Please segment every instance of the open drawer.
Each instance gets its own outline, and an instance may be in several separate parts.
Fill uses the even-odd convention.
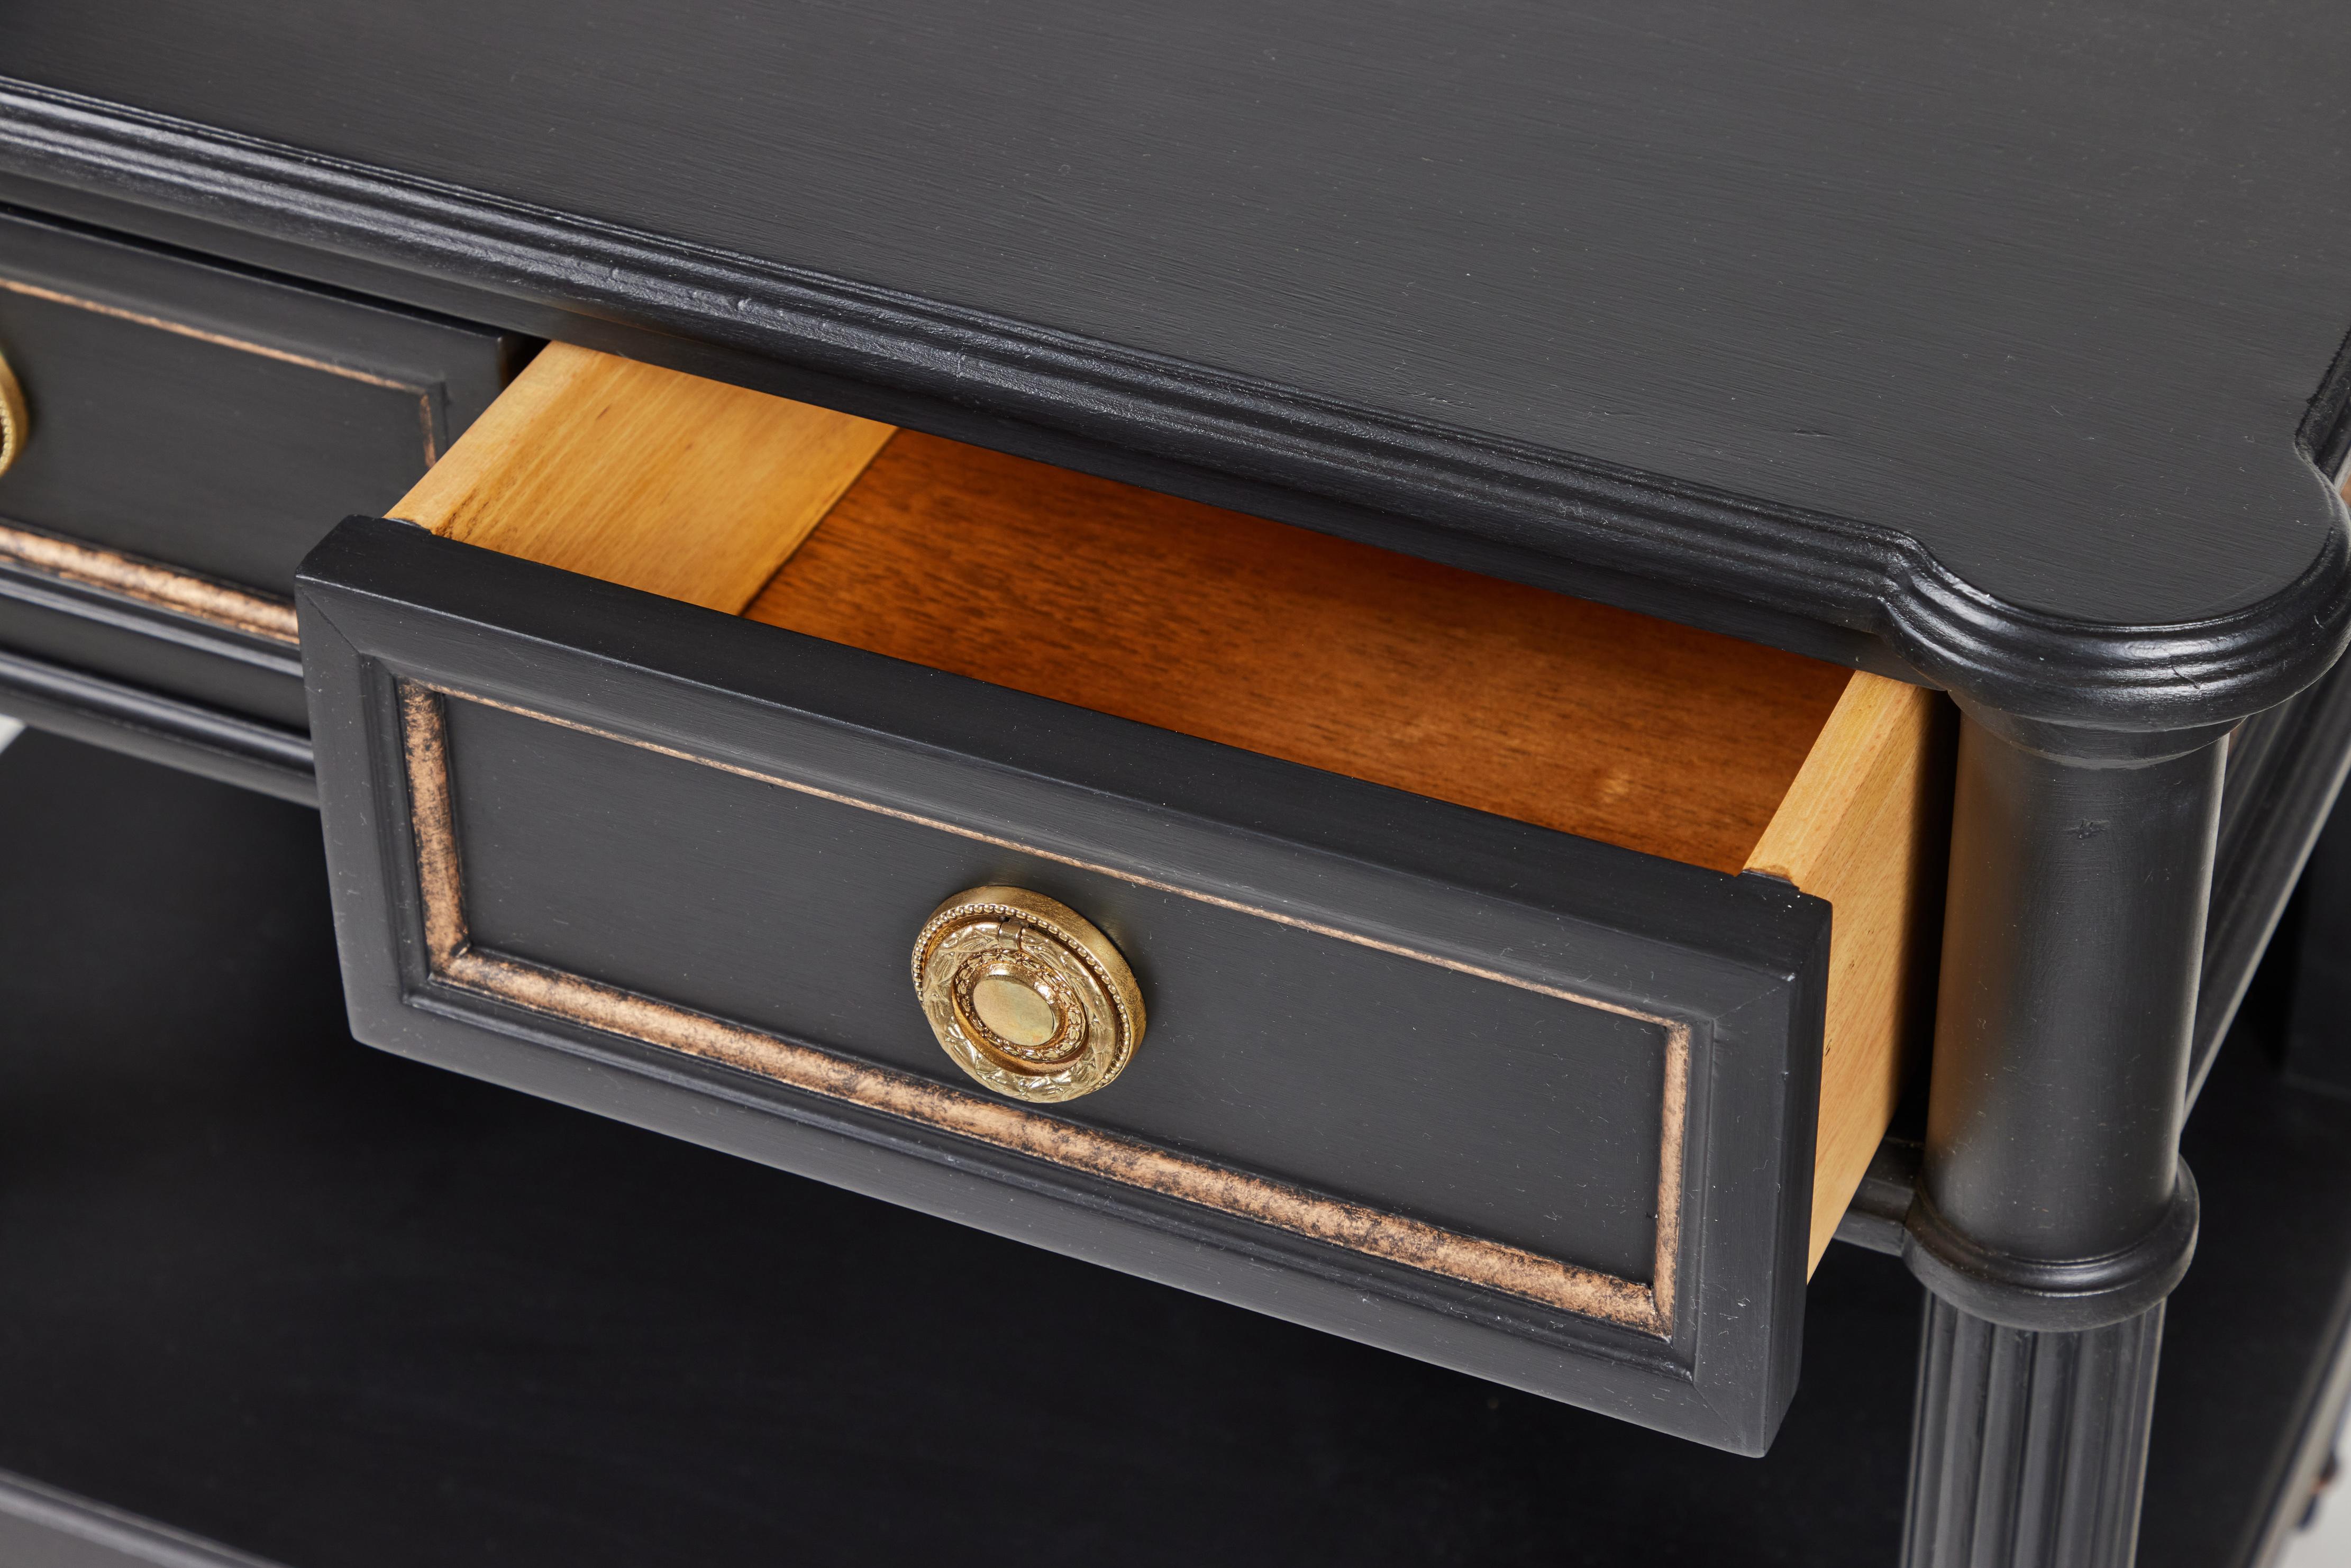
[[[541,355],[387,519],[347,521],[304,563],[298,601],[353,1027],[369,1042],[1313,1325],[1738,1450],[1761,1451],[1794,1385],[1804,1283],[1892,1113],[1939,893],[1940,697],[1897,683],[1283,526],[560,345]],[[1094,1326],[1059,1321],[1051,1302],[969,1301],[941,1280],[940,1322],[980,1354],[1076,1367]]]

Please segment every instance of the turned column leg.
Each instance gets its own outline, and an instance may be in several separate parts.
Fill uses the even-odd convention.
[[[2142,735],[2070,731],[1970,716],[1962,732],[1927,1146],[1904,1256],[1931,1292],[1922,1342],[1905,1556],[1906,1568],[2128,1568],[2135,1544],[2165,1300],[2194,1250],[2196,1188],[2177,1156],[2221,779],[2220,734]]]

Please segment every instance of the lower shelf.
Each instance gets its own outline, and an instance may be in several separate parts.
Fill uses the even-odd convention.
[[[1887,1564],[1897,1552],[1919,1297],[1897,1262],[1853,1248],[1832,1248],[1812,1286],[1804,1383],[1769,1458],[1736,1459],[359,1048],[344,1031],[314,815],[274,801],[36,733],[0,754],[0,1012],[11,1024],[0,1072],[0,1468],[293,1568],[773,1563],[1019,1554],[1028,1563],[1240,1560],[1512,1563],[1630,1560]],[[2351,1256],[2351,1239],[2312,1221],[2351,1202],[2351,1103],[2282,1091],[2268,1075],[2258,995],[2191,1127],[2189,1155],[2207,1194],[2207,1254],[2170,1315],[2144,1562],[2210,1564],[2248,1519]],[[1086,1349],[1044,1370],[984,1333],[1008,1307],[1047,1301],[1087,1327]],[[1084,1485],[1008,1485],[1005,1455],[1060,1455]],[[2293,1270],[2257,1267],[2293,1235]],[[2268,1329],[2242,1332],[2252,1290]]]

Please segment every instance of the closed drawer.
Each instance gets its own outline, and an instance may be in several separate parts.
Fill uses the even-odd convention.
[[[1723,1447],[1760,1451],[1793,1387],[1804,1282],[1888,1121],[1917,1001],[1917,932],[1938,900],[1940,698],[1896,683],[1311,533],[562,346],[550,347],[388,520],[349,520],[305,562],[298,598],[353,1024],[364,1040]],[[1059,1027],[987,1012],[977,969],[949,966],[933,912],[965,890],[1013,887],[1067,906],[1132,968],[1137,1007],[1069,1003],[1091,1040],[1133,1039],[1121,1071],[1078,1097],[1039,1101],[997,1068]],[[1040,1303],[964,1302],[943,1280],[941,1311],[980,1354],[1079,1359],[1086,1332]],[[1069,931],[1012,915],[1002,928],[1050,947]]]
[[[37,689],[25,660],[57,666],[298,733],[306,726],[292,601],[294,568],[331,520],[354,506],[389,507],[501,390],[528,343],[507,335],[316,288],[19,213],[0,210],[0,354],[15,372],[28,416],[20,451],[0,476],[0,650]]]

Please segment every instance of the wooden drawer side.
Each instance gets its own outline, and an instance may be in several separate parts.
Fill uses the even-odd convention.
[[[389,515],[458,540],[730,613],[743,610],[893,434],[894,427],[559,343],[549,345]]]
[[[1893,1117],[1931,1004],[1948,827],[1952,710],[1939,693],[1856,672],[1746,869],[1786,881],[1830,903],[1834,910],[1825,1021],[1810,1249],[1810,1264],[1816,1268]]]

